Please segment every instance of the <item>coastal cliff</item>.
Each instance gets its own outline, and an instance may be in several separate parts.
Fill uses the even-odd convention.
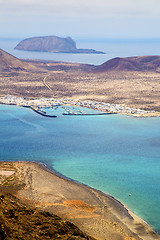
[[[97,54],[102,54],[105,52],[98,51],[91,49],[77,49],[76,44],[76,42],[70,37],[63,38],[55,36],[43,36],[39,37],[33,37],[26,39],[23,40],[14,48],[18,50],[31,51],[49,52],[60,53],[78,53]]]

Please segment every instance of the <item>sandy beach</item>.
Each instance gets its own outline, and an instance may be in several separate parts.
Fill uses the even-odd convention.
[[[56,214],[65,220],[69,220],[81,229],[82,231],[99,240],[134,240],[143,239],[145,240],[160,239],[160,236],[155,233],[145,222],[133,214],[121,203],[111,196],[79,183],[70,180],[51,170],[44,166],[44,165],[32,162],[0,162],[0,174],[5,176],[4,180],[1,184],[1,192],[3,189],[3,184],[7,182],[15,186],[17,185],[16,191],[14,190],[14,194],[25,203],[50,212]],[[7,175],[7,173],[13,173],[11,174]]]

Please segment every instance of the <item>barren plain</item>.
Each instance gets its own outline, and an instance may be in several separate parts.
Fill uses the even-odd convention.
[[[37,72],[2,73],[0,75],[0,96],[11,94],[12,95],[29,97],[33,98],[46,97],[50,97],[67,98],[81,100],[94,100],[109,103],[123,104],[130,107],[139,108],[147,110],[151,110],[160,111],[160,73],[152,72],[121,72],[108,72],[98,73],[88,72],[81,70],[63,70],[63,65],[61,65],[62,70],[48,70]],[[43,80],[46,76],[46,82],[52,90],[51,92],[44,84]]]
[[[112,59],[99,66],[85,64],[61,62],[54,62],[34,60],[20,60],[0,49],[0,96],[13,95],[33,98],[46,97],[69,98],[79,100],[94,100],[102,102],[119,104],[135,108],[139,108],[147,110],[152,110],[160,112],[160,57],[158,56],[123,58],[118,58]]]

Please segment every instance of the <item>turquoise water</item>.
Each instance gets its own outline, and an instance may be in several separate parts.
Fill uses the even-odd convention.
[[[52,108],[47,107],[45,108],[41,108],[44,112],[45,110],[46,115],[57,116],[59,116],[63,114],[70,114],[83,115],[88,114],[86,115],[90,114],[92,115],[93,114],[95,115],[100,114],[104,114],[104,112],[97,110],[92,109],[88,108],[80,107],[75,106],[77,107],[66,105],[62,106],[56,106]]]
[[[39,115],[29,109],[12,106],[0,105],[0,160],[25,160],[42,162],[55,169],[68,177],[94,187],[110,194],[122,201],[126,205],[136,214],[144,219],[160,233],[160,210],[159,206],[160,202],[160,118],[137,118],[120,115],[90,116],[64,116],[59,114],[57,118],[46,118]]]

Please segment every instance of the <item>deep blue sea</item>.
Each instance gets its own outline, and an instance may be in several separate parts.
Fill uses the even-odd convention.
[[[117,198],[130,208],[133,212],[149,223],[154,229],[160,233],[160,210],[159,206],[160,202],[160,117],[150,118],[136,118],[128,116],[120,115],[88,116],[62,116],[62,109],[58,110],[54,110],[53,114],[57,114],[58,118],[47,118],[35,113],[31,109],[12,106],[0,105],[0,160],[25,160],[42,162],[55,169],[66,176],[110,194]],[[52,110],[46,110],[51,114]]]

